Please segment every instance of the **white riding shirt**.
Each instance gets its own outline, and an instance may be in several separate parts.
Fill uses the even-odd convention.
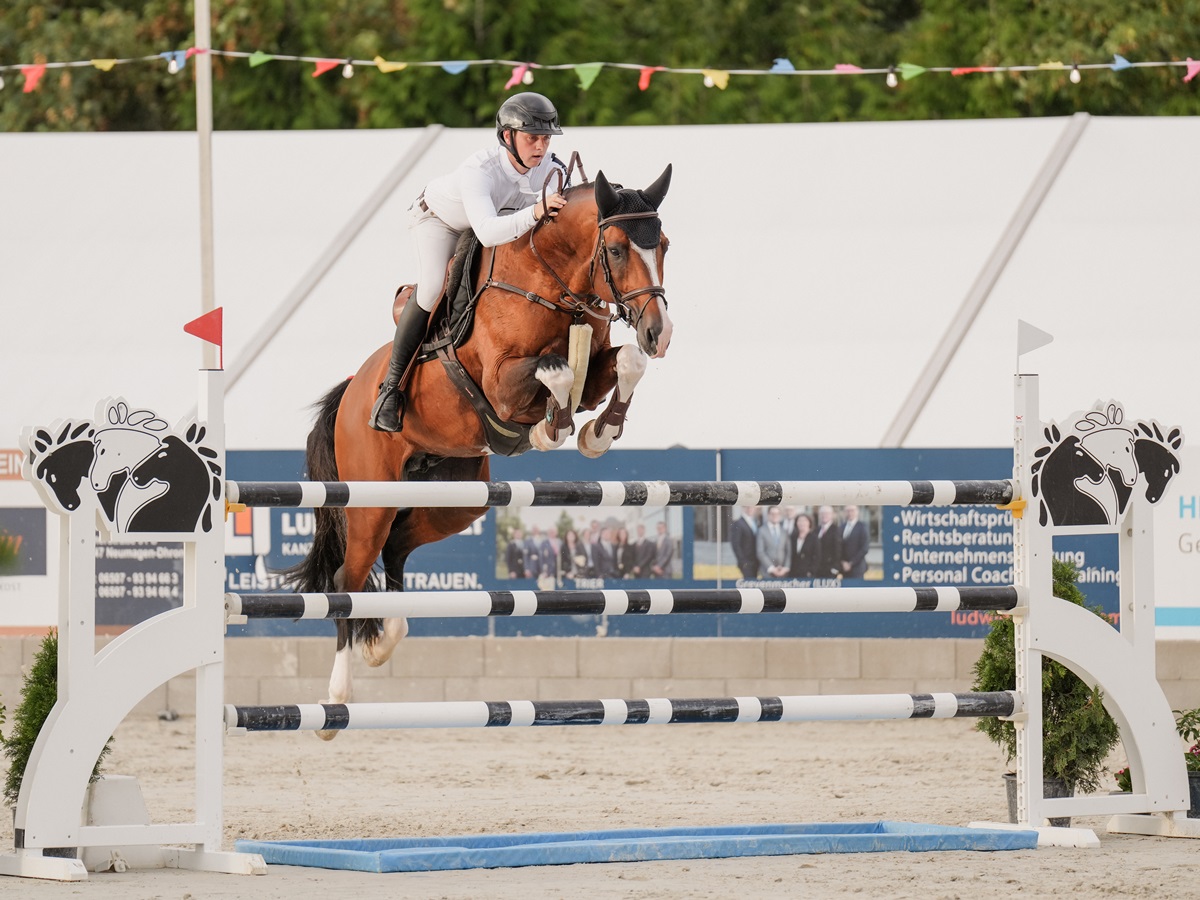
[[[424,200],[430,211],[451,229],[461,234],[469,228],[473,229],[483,245],[490,247],[513,241],[531,229],[535,223],[534,207],[541,197],[543,186],[556,167],[565,174],[565,167],[547,154],[536,167],[523,174],[517,171],[505,149],[498,145],[481,151],[466,159],[455,171],[429,181],[424,192]],[[546,194],[555,192],[559,185],[558,179],[552,179]]]

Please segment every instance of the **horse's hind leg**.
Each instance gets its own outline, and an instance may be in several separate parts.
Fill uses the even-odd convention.
[[[335,592],[355,592],[363,590],[372,567],[386,539],[385,534],[396,511],[375,509],[348,509],[347,514],[347,541],[344,561],[333,577]],[[337,634],[337,648],[329,682],[329,698],[323,702],[342,705],[351,701],[353,694],[352,662],[353,644],[356,633],[364,645],[364,657],[373,640],[372,631],[378,633],[378,626],[372,629],[371,620],[352,621],[339,618],[336,622]],[[316,735],[324,740],[331,740],[338,735],[338,730],[317,730]]]
[[[635,344],[625,344],[615,350],[616,387],[608,404],[597,418],[583,426],[579,433],[577,445],[580,452],[590,458],[596,458],[608,450],[614,440],[621,436],[628,406],[636,386],[644,375],[648,357]]]
[[[397,516],[393,523],[382,552],[387,591],[404,591],[404,566],[409,552],[405,547],[405,531],[409,526],[410,510]],[[382,619],[382,628],[376,639],[364,643],[362,650],[365,661],[373,668],[386,664],[399,642],[408,634],[408,624],[404,616]]]

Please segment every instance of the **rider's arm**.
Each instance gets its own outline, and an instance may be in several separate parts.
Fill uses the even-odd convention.
[[[512,213],[501,214],[496,210],[491,193],[492,186],[489,177],[479,168],[464,168],[460,174],[460,191],[465,212],[472,228],[484,246],[493,246],[512,241],[529,231],[535,223],[536,204]]]

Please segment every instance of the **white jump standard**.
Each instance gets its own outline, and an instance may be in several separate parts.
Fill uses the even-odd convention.
[[[340,483],[237,483],[224,481],[223,371],[201,372],[199,423],[185,423],[173,435],[145,424],[163,420],[116,400],[99,404],[94,422],[70,420],[24,430],[25,474],[60,518],[59,698],[33,749],[15,812],[16,851],[0,857],[0,873],[75,881],[87,876],[79,861],[46,855],[49,848],[186,845],[164,853],[167,864],[239,872],[262,871],[259,856],[222,852],[223,729],[419,727],[789,720],[1007,715],[1017,722],[1018,822],[1038,827],[1050,816],[1111,815],[1109,830],[1200,837],[1200,821],[1189,822],[1187,777],[1171,710],[1155,678],[1152,509],[1179,463],[1170,453],[1183,442],[1178,431],[1122,429],[1115,404],[1100,427],[1095,411],[1044,429],[1038,413],[1036,376],[1016,376],[1014,478],[1004,481],[820,482]],[[917,612],[961,608],[1009,610],[1016,623],[1017,677],[1015,691],[993,695],[955,694],[722,698],[712,700],[484,701],[432,704],[302,704],[274,707],[226,707],[222,696],[226,615],[350,618],[359,616],[737,613],[834,611],[830,592],[813,590],[509,592],[378,594],[223,595],[226,503],[276,506],[339,505],[477,507],[529,505],[613,506],[847,504],[889,506],[995,504],[1014,511],[1014,587],[1001,588],[870,588],[837,590],[837,609]],[[171,678],[194,671],[196,687],[195,821],[144,826],[85,826],[80,815],[93,762],[120,722],[141,699]],[[1043,656],[1055,659],[1104,692],[1104,704],[1119,726],[1133,781],[1132,793],[1043,799],[1040,671]],[[174,541],[185,545],[183,604],[141,623],[94,653],[96,523],[111,541]],[[1120,631],[1085,609],[1053,597],[1050,568],[1054,533],[1117,533],[1120,547]],[[1104,497],[1080,496],[1079,483],[1098,484],[1096,477],[1109,478]],[[1071,466],[1092,462],[1103,476],[1082,476]],[[141,460],[115,473],[113,459]],[[105,453],[117,441],[129,455]],[[174,502],[165,513],[158,507],[163,495]],[[1086,418],[1090,430],[1071,431]]]

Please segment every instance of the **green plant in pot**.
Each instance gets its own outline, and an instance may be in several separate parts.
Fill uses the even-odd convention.
[[[39,733],[57,700],[58,635],[52,630],[44,638],[23,681],[20,703],[13,712],[11,730],[7,736],[0,735],[0,745],[10,762],[4,785],[4,796],[7,804],[15,809],[19,796],[25,770]],[[104,759],[111,750],[111,738],[99,755],[90,778],[92,782],[99,779]],[[69,849],[47,855],[75,855],[74,849]]]
[[[1200,818],[1200,707],[1187,710],[1172,710],[1176,720],[1176,729],[1186,746],[1184,756],[1189,783],[1190,803],[1188,818]],[[1132,781],[1129,766],[1114,773],[1118,788],[1122,792],[1132,792]]]
[[[1120,739],[1118,726],[1104,708],[1100,689],[1090,687],[1064,665],[1048,658],[1042,659],[1043,753],[1043,777],[1049,797],[1099,790],[1107,758]],[[1015,627],[1011,616],[996,615],[985,639],[983,650],[975,665],[973,690],[980,692],[1014,690],[1016,685]],[[1078,572],[1073,563],[1055,558],[1052,563],[1053,596],[1087,608],[1099,616],[1107,618],[1100,606],[1088,607],[1077,585]],[[1010,763],[1016,756],[1016,728],[1014,723],[994,717],[982,717],[976,726],[1004,751]],[[1068,825],[1070,819],[1057,819],[1052,824]]]

